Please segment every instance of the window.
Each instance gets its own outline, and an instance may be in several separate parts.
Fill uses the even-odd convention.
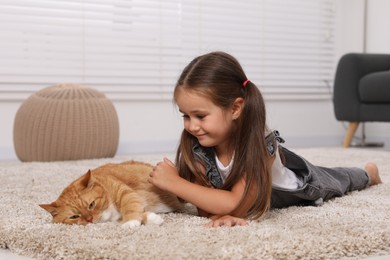
[[[184,66],[195,56],[214,50],[222,50],[230,53],[239,59],[250,79],[267,95],[290,97],[296,96],[319,97],[328,95],[327,82],[332,80],[334,61],[334,15],[333,0],[139,0],[1,0],[0,5],[0,32],[2,36],[0,43],[0,94],[3,98],[20,99],[44,87],[58,83],[81,83],[98,89],[117,99],[170,99],[174,84]]]

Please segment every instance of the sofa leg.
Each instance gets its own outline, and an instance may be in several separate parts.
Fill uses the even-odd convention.
[[[348,148],[349,147],[353,137],[354,136],[357,129],[359,125],[359,122],[350,122],[344,139],[343,146],[344,148]]]

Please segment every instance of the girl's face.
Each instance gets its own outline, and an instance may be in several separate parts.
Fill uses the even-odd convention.
[[[183,113],[184,129],[197,138],[200,144],[205,147],[209,147],[224,148],[228,147],[234,120],[237,116],[230,110],[224,110],[217,106],[208,98],[200,93],[183,88],[180,88],[176,96],[176,102],[181,113]]]

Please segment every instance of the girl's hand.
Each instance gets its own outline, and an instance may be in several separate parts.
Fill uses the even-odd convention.
[[[175,166],[168,158],[164,158],[162,162],[157,163],[150,174],[150,178],[147,180],[151,183],[161,189],[165,190],[170,191],[170,187],[175,184],[180,177],[178,172]]]
[[[229,227],[236,226],[243,226],[248,225],[248,222],[244,219],[236,217],[234,217],[230,215],[226,215],[222,216],[218,216],[217,218],[212,218],[212,221],[205,225],[205,227],[218,227],[225,226]]]

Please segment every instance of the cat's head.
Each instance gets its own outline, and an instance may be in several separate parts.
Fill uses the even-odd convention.
[[[52,215],[53,219],[52,218],[53,223],[78,224],[85,225],[89,223],[95,223],[100,221],[103,211],[107,209],[110,203],[109,198],[105,190],[93,177],[90,170],[87,173],[66,187],[57,200],[49,204],[40,204],[39,206],[46,210]]]

